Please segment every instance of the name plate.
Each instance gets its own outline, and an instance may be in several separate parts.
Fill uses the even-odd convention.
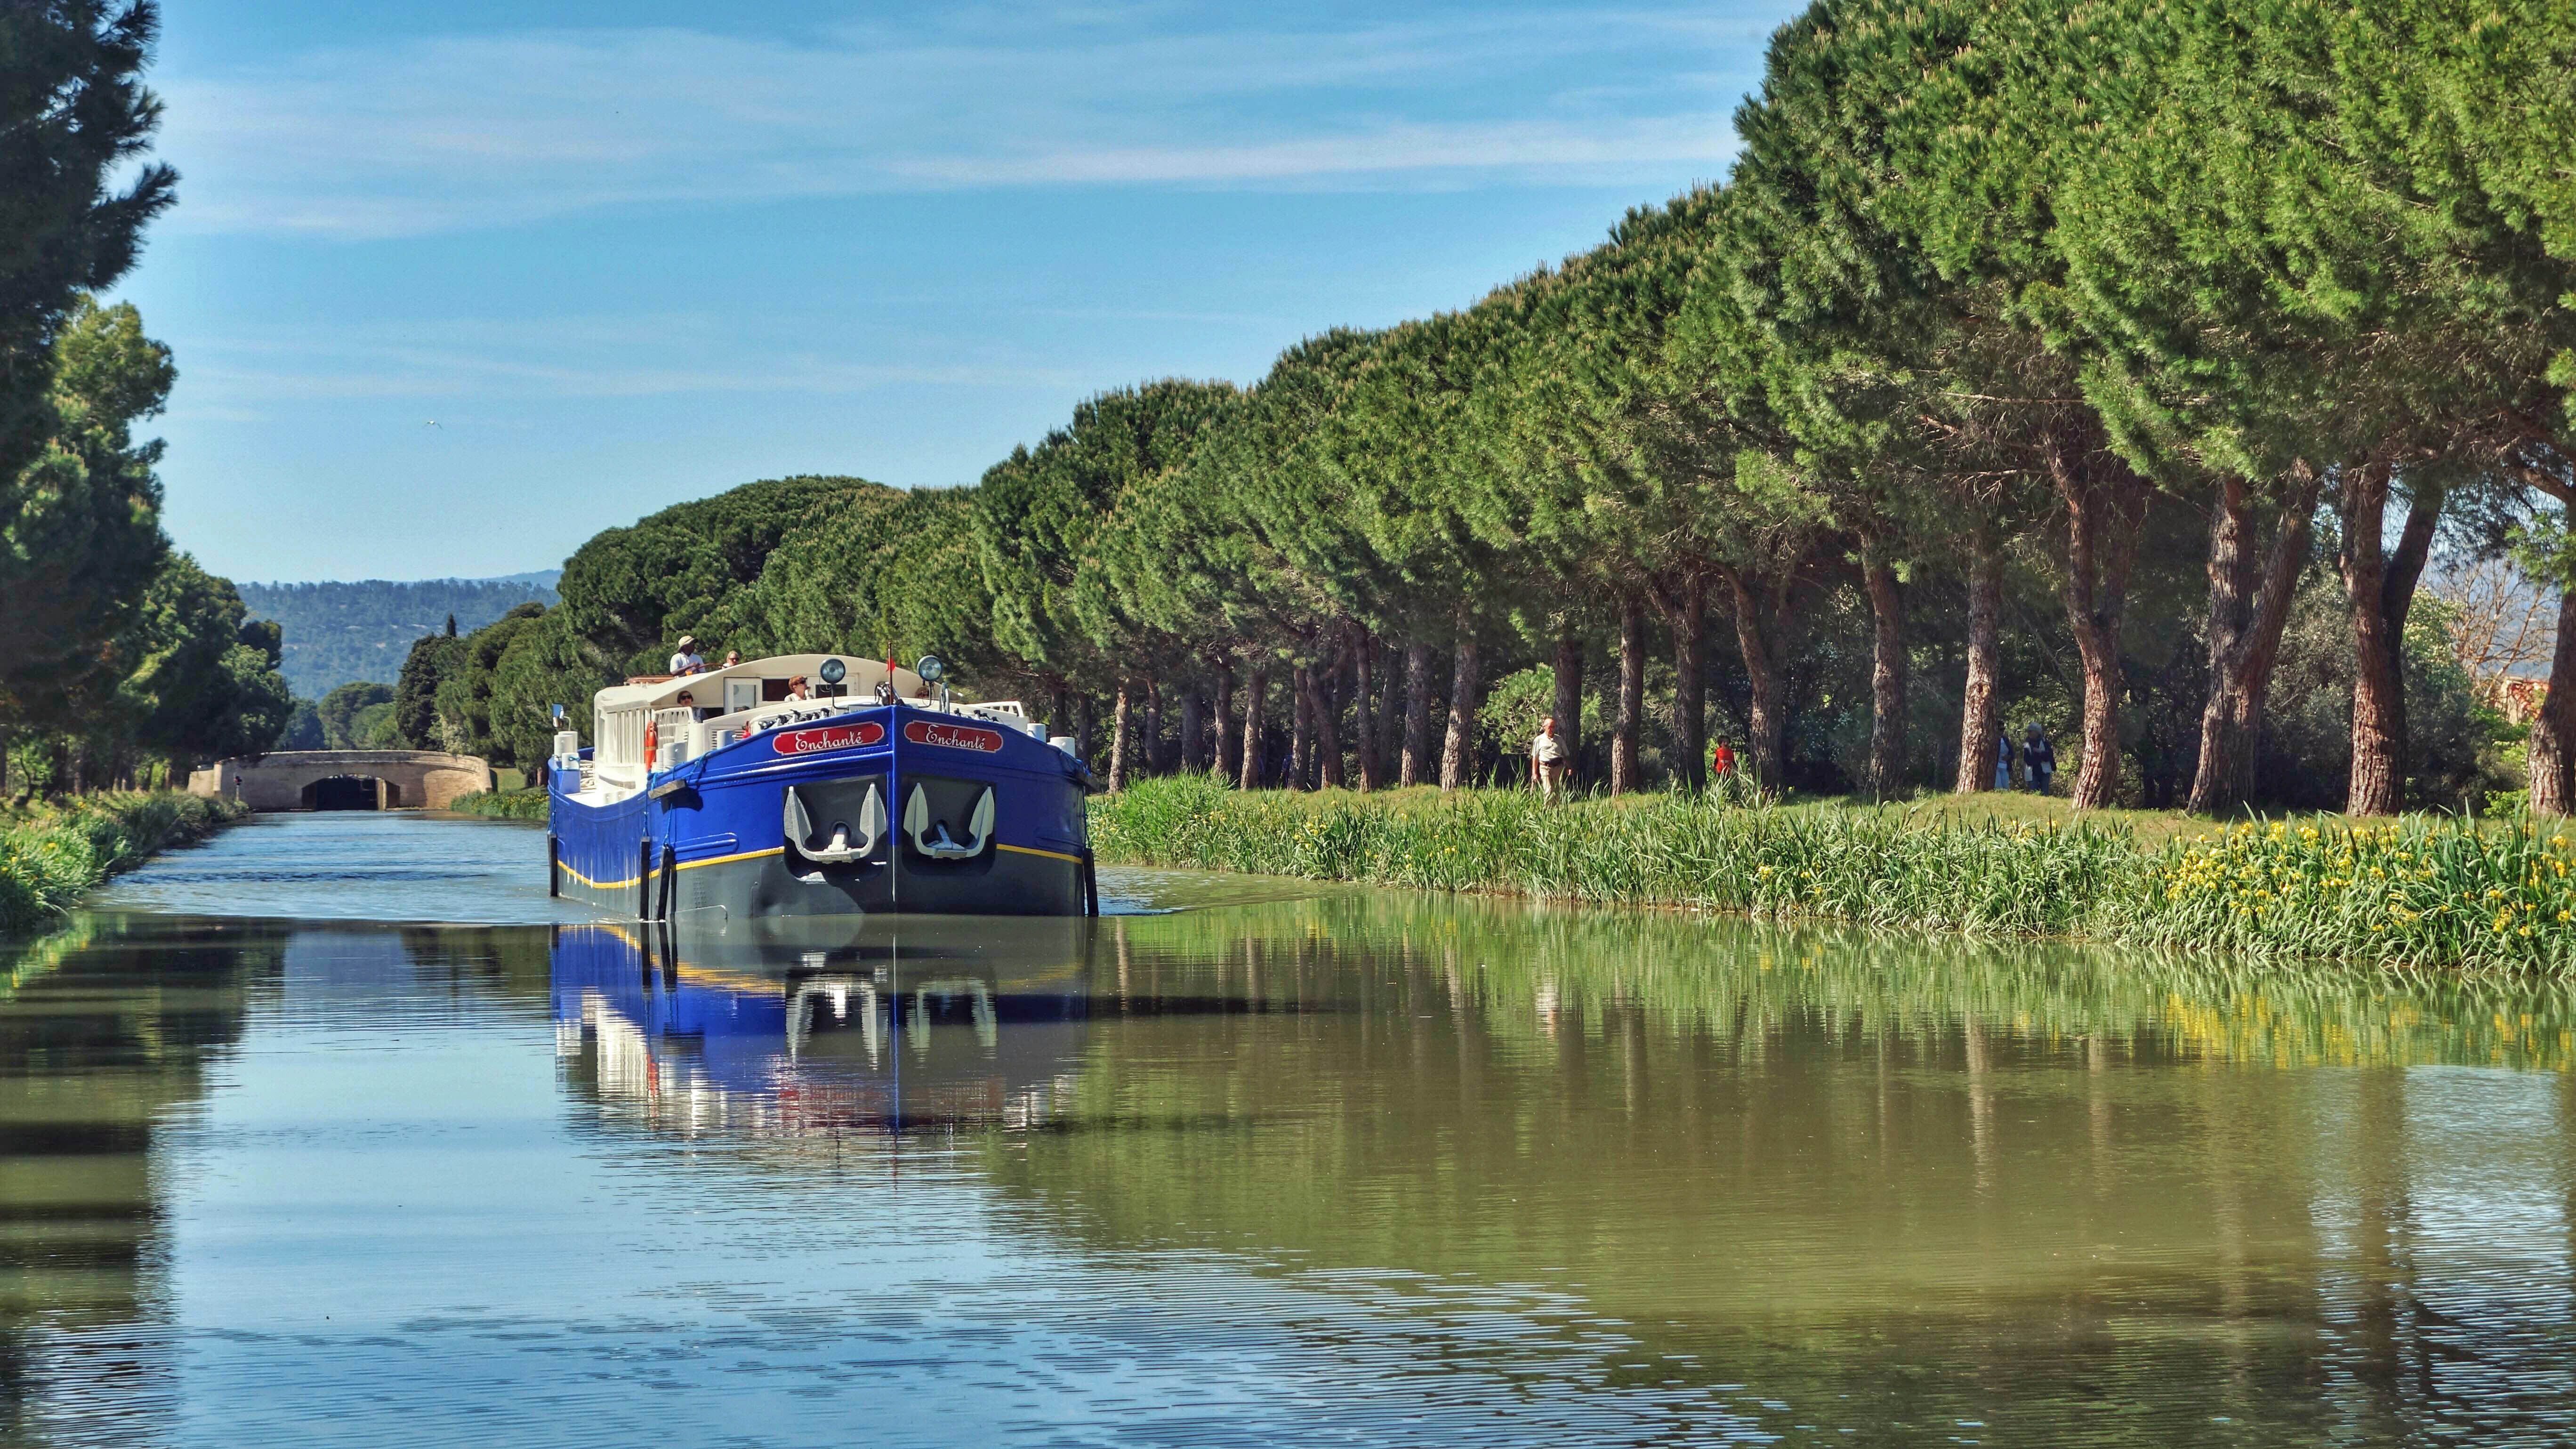
[[[997,753],[1003,748],[1003,736],[998,731],[970,726],[916,720],[905,724],[904,739],[913,744],[952,748],[984,753]]]
[[[780,755],[795,756],[873,745],[883,741],[885,733],[881,725],[874,722],[863,722],[858,724],[827,726],[780,732],[772,736],[774,751]]]

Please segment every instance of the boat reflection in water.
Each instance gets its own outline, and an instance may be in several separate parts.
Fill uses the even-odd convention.
[[[655,1130],[785,1136],[899,1133],[990,1126],[1022,1128],[1050,1120],[1070,1087],[1089,1019],[1088,964],[1094,922],[1081,918],[872,917],[776,917],[706,934],[620,923],[561,927],[553,940],[551,981],[558,1056],[575,1082],[593,1087],[602,1106],[636,1112]]]

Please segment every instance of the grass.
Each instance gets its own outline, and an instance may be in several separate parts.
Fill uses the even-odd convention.
[[[1596,903],[1687,907],[1778,919],[1812,918],[1987,936],[2052,936],[2219,949],[2261,958],[2335,957],[2383,965],[2576,970],[2576,864],[2565,839],[2522,824],[2479,827],[2420,817],[2385,826],[2346,827],[2328,818],[2215,824],[2139,812],[2066,818],[2063,803],[2016,795],[1908,806],[1766,805],[1658,794],[1547,805],[1528,791],[1243,793],[1201,777],[1152,780],[1092,803],[1092,839],[1101,859]]]
[[[453,812],[490,818],[533,821],[545,821],[550,813],[546,790],[529,788],[473,793],[458,797],[447,808]]]
[[[160,850],[201,839],[245,812],[237,805],[176,792],[87,795],[64,805],[41,807],[0,817],[0,935],[18,935],[59,921],[87,892],[112,875],[131,868]]]

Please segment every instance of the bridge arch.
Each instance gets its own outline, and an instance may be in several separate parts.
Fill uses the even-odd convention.
[[[277,751],[261,757],[228,759],[190,775],[191,793],[235,800],[261,812],[329,809],[441,809],[462,795],[494,788],[493,771],[483,758],[426,751],[325,751]]]
[[[305,810],[333,811],[344,810],[384,810],[404,808],[399,783],[378,776],[346,774],[322,777],[304,785],[299,792],[299,808]]]

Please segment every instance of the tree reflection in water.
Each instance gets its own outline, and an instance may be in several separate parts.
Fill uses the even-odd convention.
[[[2143,1443],[2568,1437],[2576,1138],[2568,990],[2552,984],[2336,974],[1347,892],[1094,922],[844,923],[667,939],[615,925],[442,928],[102,916],[14,956],[0,983],[1,1442],[167,1442],[206,1422],[245,1432],[330,1407],[346,1429],[388,1394],[452,1427],[498,1412],[524,1441],[634,1428],[638,1386],[688,1386],[690,1404],[828,1407],[801,1392],[865,1361],[894,1404],[940,1404],[957,1371],[1034,1398],[1011,1435],[1040,1438],[1072,1421],[1211,1440],[1310,1429],[1365,1443],[1723,1438]],[[736,1412],[662,1415],[674,1443]],[[489,1386],[527,1379],[550,1389],[501,1402]],[[480,1079],[532,1068],[484,1101]]]

